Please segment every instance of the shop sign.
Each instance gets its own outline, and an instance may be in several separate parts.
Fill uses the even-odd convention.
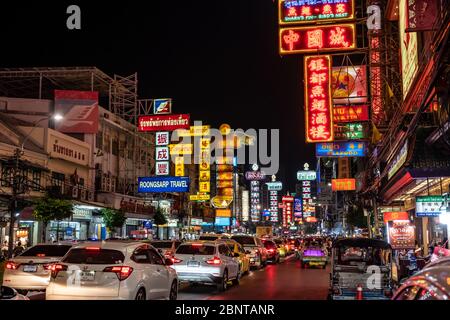
[[[318,0],[279,0],[279,24],[303,24],[319,22],[334,21],[343,21],[355,18],[354,17],[354,0],[338,0],[332,1],[322,0],[316,1]]]
[[[185,175],[184,164],[184,158],[182,157],[175,157],[175,176],[180,177]]]
[[[92,217],[92,211],[90,210],[82,209],[75,207],[73,210],[73,216],[71,216],[75,219],[83,219],[90,220]]]
[[[208,194],[198,194],[194,195],[190,195],[189,197],[190,201],[206,201],[210,200],[210,195]]]
[[[170,144],[169,146],[170,152],[171,154],[176,155],[192,155],[193,153],[193,144]]]
[[[408,212],[384,212],[383,215],[384,224],[390,221],[401,220],[409,220],[409,216]]]
[[[323,56],[304,56],[305,84],[305,108],[306,112],[305,116],[306,142],[311,143],[333,141],[333,121],[331,97],[331,56],[327,55]]]
[[[401,54],[401,64],[400,62],[401,69],[403,93],[403,98],[404,100],[407,96],[417,72],[419,68],[418,51],[418,36],[416,32],[406,32],[409,27],[408,18],[408,4],[411,0],[399,0],[398,6],[399,16],[399,39]]]
[[[172,100],[170,99],[155,99],[153,100],[154,114],[168,114],[172,113]]]
[[[184,137],[203,136],[209,136],[210,134],[210,127],[209,125],[205,125],[203,126],[192,126],[188,129],[190,130],[177,130],[176,134],[177,133],[179,137]]]
[[[426,31],[435,30],[436,26],[435,23],[440,11],[438,5],[439,2],[435,0],[412,0],[408,1],[407,20],[407,27],[405,31],[408,32]]]
[[[156,146],[166,146],[168,145],[170,141],[170,137],[169,132],[156,132],[155,142]]]
[[[353,106],[333,106],[333,114],[334,122],[337,123],[353,122],[362,121],[369,121],[369,114],[368,105],[357,105]]]
[[[142,132],[161,131],[173,131],[177,129],[189,129],[189,124],[190,118],[189,114],[177,114],[175,115],[163,115],[141,116],[138,119],[138,131]]]
[[[231,217],[231,210],[229,209],[217,209],[216,212],[216,217]]]
[[[169,227],[177,227],[178,225],[178,219],[169,219],[167,225]]]
[[[316,143],[316,156],[319,157],[363,157],[366,155],[367,143],[365,142],[336,142],[332,143]]]
[[[366,131],[363,124],[361,123],[346,123],[348,124],[340,125],[336,125],[335,123],[334,130],[334,135],[336,140],[350,140],[363,139],[367,138],[366,133]]]
[[[311,170],[309,171],[298,171],[297,174],[297,180],[300,181],[311,181],[316,180],[316,172]]]
[[[400,151],[397,155],[392,161],[392,163],[388,171],[388,179],[391,179],[394,175],[403,165],[406,162],[408,153],[408,142],[406,141],[404,145]]]
[[[223,209],[228,208],[228,207],[231,203],[233,199],[233,197],[231,196],[216,196],[211,199],[211,203],[213,207],[219,209]]]
[[[282,182],[267,182],[266,184],[269,191],[278,191],[282,190]]]
[[[167,147],[156,147],[156,161],[169,161],[170,157],[169,156],[169,148]]]
[[[203,220],[198,218],[191,218],[191,226],[201,226],[203,224]]]
[[[348,179],[332,179],[332,191],[352,191],[356,190],[356,179],[350,178],[346,178]]]
[[[200,181],[199,184],[199,192],[204,193],[209,193],[210,191],[210,182],[208,181]]]
[[[138,193],[150,193],[173,192],[189,192],[189,177],[174,177],[168,176],[170,177],[138,177]]]
[[[78,140],[53,130],[49,130],[47,144],[47,151],[49,154],[50,158],[60,159],[64,160],[81,165],[89,165],[90,144],[86,143]]]
[[[335,104],[367,103],[368,98],[366,66],[362,65],[363,66],[341,66],[332,68],[332,81],[331,86],[333,102]]]
[[[415,226],[409,221],[392,221],[388,222],[388,228],[389,242],[394,250],[405,249],[415,249]]]
[[[432,196],[416,196],[416,217],[438,217],[442,213],[446,213],[446,208],[443,196],[439,195]]]
[[[231,219],[226,217],[216,217],[215,220],[215,226],[230,226],[231,222]]]
[[[246,180],[252,181],[255,180],[263,180],[265,179],[265,175],[264,172],[260,171],[247,171],[245,174]]]
[[[356,24],[341,24],[339,25],[330,25],[318,26],[298,27],[280,28],[279,35],[279,52],[281,55],[292,54],[321,52],[330,51],[345,51],[353,49],[356,47]]]
[[[310,223],[314,223],[318,222],[318,219],[316,217],[310,216],[306,218],[306,222]]]
[[[169,175],[170,167],[169,161],[157,161],[155,164],[155,174],[159,176],[168,175]]]

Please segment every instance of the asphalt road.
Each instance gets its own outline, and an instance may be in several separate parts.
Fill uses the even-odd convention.
[[[190,286],[180,289],[178,299],[181,300],[273,300],[324,300],[327,298],[329,282],[329,266],[325,269],[314,268],[308,269],[302,269],[298,260],[291,258],[276,265],[268,265],[263,269],[252,271],[241,279],[239,286],[232,286],[225,292],[221,293],[211,286]]]
[[[329,265],[325,270],[317,268],[302,269],[298,260],[292,256],[280,263],[275,265],[268,264],[264,269],[251,271],[248,275],[243,276],[239,286],[230,286],[226,292],[220,292],[216,290],[215,286],[209,286],[197,285],[191,286],[183,284],[179,291],[178,299],[181,300],[324,300],[327,298],[329,281]],[[32,300],[45,300],[45,294],[36,292],[29,292],[28,297]]]

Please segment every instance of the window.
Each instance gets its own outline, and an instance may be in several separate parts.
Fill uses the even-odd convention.
[[[148,250],[146,248],[140,247],[142,248],[137,248],[134,252],[131,258],[134,262],[139,263],[151,263],[151,260],[149,256]]]
[[[68,252],[71,247],[72,246],[66,245],[36,245],[27,250],[23,252],[20,256],[25,257],[62,257]]]
[[[103,149],[105,153],[110,153],[111,151],[110,139],[110,135],[109,134],[105,134],[104,136],[103,143]]]
[[[228,246],[224,245],[220,245],[219,248],[219,253],[223,255],[229,256],[230,254],[230,252]]]
[[[153,249],[148,249],[149,259],[150,257],[150,263],[153,264],[160,265],[164,265],[164,262],[162,258],[159,253],[158,253]]]
[[[255,241],[253,237],[243,236],[233,236],[232,239],[236,241],[242,245],[245,246],[256,246]]]
[[[119,154],[119,144],[118,140],[114,138],[112,141],[112,153],[113,155],[118,156]]]
[[[185,245],[180,245],[177,250],[175,254],[198,255],[213,255],[215,251],[215,247],[210,245],[196,244],[189,244]]]
[[[151,242],[152,246],[156,248],[163,248],[168,249],[172,248],[172,241],[153,241],[155,242]]]
[[[62,187],[64,185],[65,179],[65,175],[63,173],[53,172],[52,173],[52,185],[54,186],[58,186]]]
[[[122,264],[125,258],[124,255],[121,251],[108,249],[101,249],[97,247],[92,248],[86,248],[74,249],[70,250],[66,257],[61,261],[66,263],[81,264],[107,264]]]
[[[84,186],[85,185],[85,181],[84,178],[79,178],[79,184],[80,186]]]
[[[33,170],[32,173],[32,181],[33,185],[32,190],[35,191],[39,191],[41,188],[41,171],[37,170]]]

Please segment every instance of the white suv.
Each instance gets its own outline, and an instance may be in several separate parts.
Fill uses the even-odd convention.
[[[50,283],[46,291],[46,300],[58,300],[123,299],[127,300],[166,299],[176,300],[178,291],[178,282],[176,272],[170,266],[173,262],[169,259],[165,260],[155,248],[150,245],[134,241],[130,242],[117,241],[112,242],[90,242],[75,246],[64,256],[61,262],[52,266],[52,275]]]
[[[176,251],[173,260],[174,264],[173,267],[177,272],[179,280],[183,282],[209,284],[216,284],[218,291],[224,291],[228,288],[228,283],[231,279],[234,285],[238,285],[241,273],[239,269],[239,256],[230,251],[226,243],[214,241],[196,241],[181,244]]]

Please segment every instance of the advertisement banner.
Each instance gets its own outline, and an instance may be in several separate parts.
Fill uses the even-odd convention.
[[[199,181],[210,181],[210,171],[208,170],[201,170],[199,176]]]
[[[401,220],[409,220],[409,216],[408,212],[384,212],[383,215],[383,219],[384,223],[386,223],[390,221]]]
[[[199,192],[204,193],[209,193],[210,191],[210,182],[205,182],[201,181],[200,183],[199,181]]]
[[[346,124],[335,124],[334,127],[334,132],[335,140],[352,140],[363,139],[367,138],[368,134],[368,128],[362,123],[348,123]]]
[[[156,156],[156,161],[168,161],[170,160],[169,151],[169,147],[156,147],[156,152],[155,150]]]
[[[415,225],[409,221],[402,221],[398,220],[396,221],[392,221],[388,222],[389,238],[389,242],[394,250],[407,249],[415,249]]]
[[[155,141],[156,146],[165,146],[169,145],[170,139],[170,137],[169,132],[156,132]]]
[[[356,179],[349,178],[347,179],[333,179],[331,180],[332,184],[332,191],[352,191],[356,190]]]
[[[190,201],[206,201],[210,200],[210,195],[208,194],[198,194],[194,195],[190,195],[189,198]]]
[[[369,121],[369,110],[368,105],[356,105],[354,106],[334,106],[333,111],[333,116],[334,122],[339,123],[352,122],[365,121]]]
[[[331,89],[333,101],[334,104],[342,104],[365,103],[368,101],[368,90],[366,66],[341,66],[332,68],[332,76]]]
[[[297,180],[300,181],[311,181],[316,180],[316,173],[315,171],[307,170],[309,171],[302,170],[297,172]]]
[[[246,181],[247,180],[251,181],[254,180],[264,180],[265,178],[265,176],[264,172],[258,171],[247,171],[245,174]]]
[[[408,4],[407,17],[407,21],[408,25],[405,32],[428,31],[435,30],[436,17],[438,17],[439,8],[438,7],[438,0],[409,0]]]
[[[210,134],[210,127],[209,125],[206,125],[202,126],[193,126],[189,127],[189,130],[185,129],[186,130],[177,130],[178,137],[185,137],[204,136],[209,136]]]
[[[282,182],[267,182],[266,185],[267,185],[267,189],[270,191],[278,191],[282,190]]]
[[[181,144],[170,144],[169,146],[170,150],[170,154],[177,155],[192,155],[193,153],[193,144],[183,144],[179,143]]]
[[[349,20],[354,18],[354,0],[325,1],[309,0],[296,1],[288,0],[279,0],[279,24],[303,24],[330,21],[342,21]]]
[[[305,127],[306,131],[305,134],[307,143],[312,143],[333,141],[333,121],[331,97],[330,86],[331,60],[331,56],[304,56],[305,83]]]
[[[184,166],[184,158],[182,157],[176,157],[175,160],[175,176],[184,176],[184,171],[185,173]]]
[[[177,114],[175,115],[163,115],[141,116],[138,119],[138,131],[142,132],[163,131],[173,131],[177,129],[188,129],[189,127],[190,118],[189,114]]]
[[[302,198],[300,197],[296,197],[294,200],[294,216],[297,217],[301,217],[302,215]]]
[[[231,217],[231,210],[229,209],[217,209],[215,210],[216,214],[216,217]]]
[[[247,190],[243,190],[242,193],[242,221],[246,222],[249,221],[250,206],[249,191]]]
[[[332,143],[316,143],[316,156],[319,157],[362,157],[366,156],[367,142],[336,142]]]
[[[446,212],[446,206],[444,202],[444,197],[440,195],[435,195],[431,196],[416,196],[416,217],[438,217],[441,213]]]
[[[311,26],[305,27],[298,27],[280,28],[279,33],[279,51],[280,55],[307,53],[316,53],[319,49],[321,52],[346,51],[356,48],[356,24],[340,24],[338,25]]]
[[[169,175],[170,171],[170,165],[169,161],[157,161],[155,164],[155,174],[158,175]]]
[[[138,177],[138,193],[151,193],[174,192],[189,192],[189,177],[174,177],[168,176],[170,177]]]
[[[154,114],[168,114],[172,113],[172,103],[171,99],[155,99],[153,100]]]
[[[55,129],[60,132],[65,133],[98,133],[98,127],[99,112],[98,101],[98,92],[90,91],[60,90],[55,90],[54,94],[55,104],[55,114],[60,114],[64,119],[55,123]]]

